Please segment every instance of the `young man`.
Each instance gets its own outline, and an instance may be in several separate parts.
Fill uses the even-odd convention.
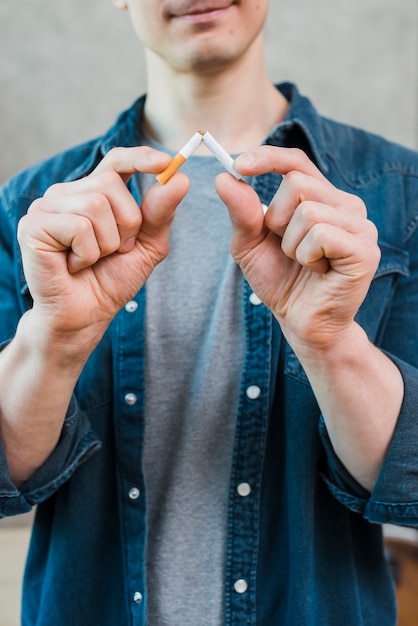
[[[385,565],[380,526],[383,522],[418,525],[418,470],[416,422],[418,401],[417,298],[418,154],[322,118],[293,85],[272,86],[263,66],[263,27],[268,9],[268,0],[130,0],[128,4],[134,27],[147,50],[148,94],[121,116],[108,134],[20,174],[3,188],[1,198],[1,331],[4,348],[0,356],[1,514],[13,515],[38,505],[23,591],[23,625],[91,624],[319,626],[396,624],[392,584]],[[243,180],[236,180],[202,147],[164,186],[154,179],[197,129],[207,129],[232,156]]]

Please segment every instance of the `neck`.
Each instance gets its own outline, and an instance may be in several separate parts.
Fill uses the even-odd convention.
[[[175,150],[185,143],[197,129],[209,130],[229,153],[238,153],[254,148],[259,145],[271,129],[284,118],[288,104],[286,100],[272,84],[266,73],[262,57],[257,62],[243,58],[231,66],[210,74],[188,73],[175,71],[157,57],[148,52],[148,85],[144,116],[144,127],[146,132],[165,147]]]

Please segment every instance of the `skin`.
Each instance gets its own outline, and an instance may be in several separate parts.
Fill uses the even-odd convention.
[[[146,132],[168,148],[179,149],[198,128],[207,128],[230,153],[242,153],[235,162],[240,173],[251,176],[273,171],[285,176],[264,218],[258,195],[247,185],[224,173],[214,183],[229,212],[233,227],[231,252],[256,293],[272,311],[305,370],[322,411],[335,450],[349,471],[367,489],[372,490],[391,439],[403,399],[403,383],[399,372],[392,362],[370,343],[354,317],[367,292],[379,260],[376,229],[367,218],[367,211],[361,200],[333,187],[301,151],[259,146],[269,129],[284,118],[288,104],[267,79],[263,59],[263,26],[268,10],[268,0],[128,0],[115,0],[117,8],[128,8],[134,29],[145,46],[149,79],[144,121]],[[166,154],[140,147],[111,151],[91,175],[77,182],[54,185],[33,205],[18,227],[27,282],[34,299],[34,308],[23,316],[14,341],[0,354],[0,426],[13,479],[20,486],[46,459],[56,446],[73,389],[86,361],[117,311],[136,294],[156,265],[166,257],[169,247],[169,231],[176,207],[187,192],[189,181],[179,172],[165,186],[155,184],[138,207],[125,186],[133,172],[159,173],[170,161]]]

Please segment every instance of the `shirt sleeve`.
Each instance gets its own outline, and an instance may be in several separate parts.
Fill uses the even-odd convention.
[[[10,516],[24,513],[28,511],[35,505],[47,499],[65,482],[69,479],[79,466],[90,458],[101,446],[100,441],[91,428],[88,418],[79,408],[74,397],[70,404],[63,426],[59,442],[47,461],[18,489],[11,480],[3,445],[0,439],[0,517]]]
[[[17,489],[11,479],[3,445],[0,437],[0,517],[19,514],[29,511],[32,506],[46,499],[70,477],[80,464],[87,460],[100,445],[99,440],[91,428],[88,418],[80,409],[74,397],[69,406],[58,445],[47,461],[21,488]],[[13,195],[10,199],[7,186],[0,190],[0,350],[5,347],[12,339],[21,316],[27,308],[31,306],[31,299],[24,281],[23,270],[16,235],[17,224],[19,217],[26,209],[32,198],[19,198]]]
[[[417,176],[412,174],[404,180],[405,207],[409,207],[403,219],[400,214],[398,235],[393,227],[393,215],[400,213],[397,203],[393,212],[384,211],[381,218],[381,229],[386,236],[394,231],[395,240],[390,242],[392,252],[403,232],[404,238],[402,252],[405,264],[398,268],[399,272],[389,277],[396,265],[394,257],[387,257],[387,263],[382,274],[382,288],[375,291],[375,298],[365,318],[367,331],[367,315],[369,320],[382,314],[378,336],[371,335],[371,340],[393,361],[400,371],[404,382],[404,398],[393,436],[373,491],[369,494],[351,477],[334,453],[323,419],[320,424],[320,433],[325,450],[326,466],[324,472],[324,477],[336,498],[372,522],[418,527],[418,239],[418,225]],[[388,283],[386,304],[380,297],[386,278]]]
[[[331,491],[338,500],[352,510],[361,514],[371,522],[380,524],[387,523],[403,526],[418,527],[418,463],[417,440],[418,372],[416,368],[389,355],[398,367],[404,380],[405,392],[403,402],[393,437],[374,488],[371,494],[360,486],[340,462],[332,447],[322,418],[320,424],[320,431],[326,455],[327,468],[323,476]]]

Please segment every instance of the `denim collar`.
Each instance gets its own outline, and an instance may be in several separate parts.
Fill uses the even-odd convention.
[[[285,119],[274,128],[271,131],[267,139],[267,143],[294,146],[293,139],[298,132],[302,134],[309,148],[310,155],[312,159],[322,172],[327,172],[329,168],[327,163],[326,154],[326,143],[323,131],[323,124],[321,118],[309,99],[301,95],[296,86],[291,83],[282,83],[275,86],[289,102],[289,107]]]
[[[272,129],[265,141],[266,144],[294,146],[293,138],[297,135],[302,136],[312,159],[325,174],[328,170],[326,155],[326,145],[321,118],[308,98],[302,96],[295,85],[291,83],[282,83],[275,86],[290,103],[287,114],[284,120]],[[119,116],[115,123],[99,141],[87,160],[82,163],[68,176],[67,180],[73,180],[85,175],[91,171],[102,157],[111,149],[118,146],[132,147],[139,144],[139,129],[145,103],[146,95],[144,94],[135,101],[133,105]]]

